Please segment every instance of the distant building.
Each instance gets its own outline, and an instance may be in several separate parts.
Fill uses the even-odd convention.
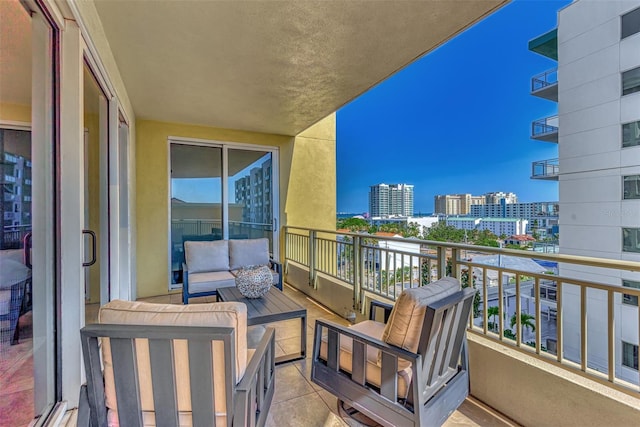
[[[528,235],[524,234],[525,235],[513,235],[508,238],[505,240],[505,244],[510,245],[524,246],[529,245],[536,241],[537,240]]]
[[[428,217],[374,217],[370,219],[371,224],[378,226],[385,224],[399,224],[408,225],[412,223],[417,223],[421,228],[421,232],[423,227],[430,228],[434,224],[439,223],[439,218],[436,216],[432,216]]]
[[[369,196],[369,212],[372,217],[377,217],[400,216],[409,217],[413,215],[414,199],[414,186],[407,184],[392,184],[388,185],[383,183],[370,187]]]
[[[527,233],[535,232],[552,232],[553,226],[557,227],[558,222],[559,208],[558,202],[538,202],[516,203],[508,203],[504,197],[499,203],[472,206],[469,215],[475,217],[509,218],[524,219],[528,220]]]
[[[492,218],[470,217],[448,217],[446,220],[446,225],[465,230],[487,230],[498,236],[505,235],[519,235],[524,234],[528,223],[527,219],[505,218]]]
[[[272,220],[272,211],[271,207],[272,201],[271,187],[272,171],[272,164],[271,159],[267,159],[259,166],[251,169],[249,175],[239,179],[235,183],[235,195],[236,203],[243,206],[242,219],[245,222],[261,224],[271,224]]]
[[[435,195],[434,200],[435,214],[456,215],[466,215],[470,213],[471,206],[476,205],[481,205],[485,203],[485,200],[483,196],[473,196],[470,194],[454,194],[452,195]]]
[[[507,204],[513,204],[517,203],[517,195],[514,193],[494,192],[486,193],[483,195],[485,199],[485,204],[499,204],[502,200]]]

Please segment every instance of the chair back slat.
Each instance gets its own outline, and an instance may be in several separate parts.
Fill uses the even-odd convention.
[[[190,385],[192,414],[192,425],[197,426],[215,426],[214,407],[215,409],[214,391],[212,386],[214,374],[213,369],[213,356],[211,343],[206,341],[188,341]]]
[[[327,366],[334,371],[338,371],[339,367],[339,354],[340,348],[339,337],[337,332],[329,329],[327,339],[327,347],[328,351],[327,358]]]
[[[381,364],[380,394],[384,397],[392,401],[395,401],[397,397],[397,382],[398,362],[398,358],[394,355],[388,352],[382,351]]]
[[[90,425],[95,426],[107,425],[107,411],[104,405],[105,397],[104,385],[102,372],[100,351],[97,336],[91,336],[84,331],[81,331],[81,341],[87,378],[87,399],[90,406],[95,409],[90,413]]]
[[[465,332],[476,292],[469,288],[464,290],[465,294],[464,299],[461,304],[461,308],[459,311],[457,318],[457,324],[454,329],[455,339],[451,348],[451,353],[448,357],[449,367],[455,369],[458,365],[463,343],[465,339]],[[463,368],[466,369],[466,363],[463,359],[464,364]]]
[[[366,357],[366,347],[365,343],[359,340],[355,339],[353,341],[352,364],[352,379],[360,385],[364,385],[366,381],[366,368],[367,362]]]
[[[114,380],[118,410],[119,425],[124,426],[139,426],[143,425],[139,388],[139,384],[135,344],[135,340],[131,338],[110,338],[110,344],[112,355]]]
[[[176,427],[179,425],[175,378],[175,369],[173,341],[166,339],[149,339],[149,346],[150,364],[156,425],[159,427]]]
[[[452,344],[454,340],[453,333],[454,320],[459,307],[458,304],[440,311],[439,315],[442,317],[441,325],[442,325],[441,329],[438,334],[436,350],[430,369],[427,384],[430,385],[433,383],[435,378],[443,376],[445,373],[442,369],[446,357],[449,353]]]

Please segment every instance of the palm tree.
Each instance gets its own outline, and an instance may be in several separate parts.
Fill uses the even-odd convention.
[[[521,340],[524,335],[524,330],[527,329],[531,330],[531,332],[535,332],[535,317],[527,313],[520,313],[520,320],[522,331]],[[517,322],[516,319],[516,313],[511,318],[510,325],[512,329]]]
[[[491,306],[487,308],[487,316],[493,320],[488,324],[491,328],[491,330],[497,331],[498,329],[498,325],[496,322],[496,318],[499,314],[499,307],[497,306]]]

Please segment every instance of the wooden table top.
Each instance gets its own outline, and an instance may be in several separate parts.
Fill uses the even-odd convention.
[[[221,301],[228,302],[243,302],[247,307],[247,322],[248,326],[273,322],[290,319],[298,317],[306,317],[306,309],[295,302],[278,289],[272,286],[267,294],[260,298],[247,298],[242,295],[236,287],[225,287],[217,289],[218,296]]]

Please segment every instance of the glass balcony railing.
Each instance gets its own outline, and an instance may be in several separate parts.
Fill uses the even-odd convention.
[[[558,116],[552,116],[541,119],[536,120],[532,122],[531,134],[531,138],[538,140],[552,142],[558,142]]]
[[[469,332],[501,343],[584,376],[634,394],[640,391],[637,366],[628,368],[628,363],[638,363],[626,354],[619,354],[624,334],[638,334],[634,327],[640,323],[640,312],[620,310],[624,296],[640,296],[640,289],[612,285],[595,281],[600,277],[640,272],[640,263],[628,261],[485,247],[461,244],[292,227],[285,227],[284,263],[289,275],[296,271],[287,281],[300,280],[302,271],[308,272],[308,285],[317,296],[330,291],[335,295],[335,283],[353,297],[353,309],[363,314],[369,299],[395,301],[404,289],[423,286],[444,276],[458,277],[463,287],[473,286],[477,293],[468,327]],[[330,307],[336,312],[343,312],[345,307]],[[589,271],[588,277],[574,272]],[[306,281],[299,287],[304,291]]]
[[[558,81],[557,68],[553,68],[531,78],[531,94],[540,97],[557,102],[558,98]]]
[[[559,176],[559,161],[556,157],[555,159],[550,159],[538,161],[534,161],[532,164],[532,170],[531,179],[536,179],[557,180]]]

